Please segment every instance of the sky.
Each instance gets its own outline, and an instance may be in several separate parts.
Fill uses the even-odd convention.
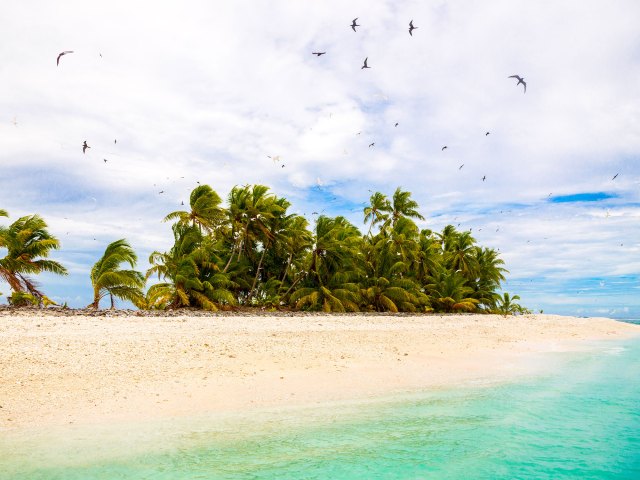
[[[345,216],[365,232],[362,210],[375,190],[391,196],[397,187],[410,191],[426,220],[418,226],[440,231],[447,223],[471,232],[481,245],[498,249],[510,273],[504,287],[531,310],[565,314],[640,318],[640,28],[640,2],[632,0],[519,1],[362,0],[309,2],[286,0],[156,2],[146,1],[5,1],[0,19],[0,79],[0,207],[11,214],[4,224],[31,213],[40,213],[63,246],[51,256],[69,268],[69,277],[38,276],[41,287],[52,299],[80,307],[91,303],[89,270],[110,242],[125,237],[139,254],[139,270],[147,269],[149,252],[169,250],[173,236],[163,216],[180,208],[198,182],[210,184],[224,199],[234,185],[263,184],[292,203],[291,210],[313,220],[312,212]],[[516,74],[525,78],[527,89],[509,77]],[[73,50],[55,66],[58,53]],[[409,20],[418,28],[409,35]],[[349,26],[357,16],[357,32]]]

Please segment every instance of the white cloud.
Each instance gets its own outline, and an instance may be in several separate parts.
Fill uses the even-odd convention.
[[[349,2],[294,3],[283,1],[196,2],[172,5],[147,2],[116,2],[13,3],[5,6],[0,27],[8,41],[1,45],[3,85],[0,95],[0,205],[13,215],[40,212],[65,243],[61,255],[78,271],[86,269],[96,244],[125,236],[146,256],[152,249],[163,249],[171,242],[169,227],[160,220],[187,198],[196,181],[211,184],[223,197],[234,184],[263,183],[291,199],[295,211],[327,210],[346,215],[361,226],[361,215],[352,208],[369,198],[368,188],[391,194],[398,184],[414,193],[431,229],[451,223],[470,228],[482,243],[500,248],[514,279],[552,274],[569,278],[638,273],[640,201],[638,165],[640,150],[640,32],[636,26],[640,5],[632,0],[606,5],[595,0],[547,3],[518,1],[474,2]],[[607,191],[619,196],[599,203],[565,204],[547,203],[547,195]],[[340,201],[325,205],[314,204],[308,190],[317,186],[317,179],[350,208],[339,212]],[[527,94],[507,76],[518,73],[528,81]],[[55,67],[55,58],[61,50],[74,50]],[[348,26],[357,15],[361,26],[355,34]],[[418,28],[410,38],[407,31],[410,18]],[[92,148],[83,156],[81,146],[85,139]],[[284,169],[266,156],[280,156]],[[317,49],[328,53],[318,58],[310,54]],[[360,70],[366,56],[372,69]]]

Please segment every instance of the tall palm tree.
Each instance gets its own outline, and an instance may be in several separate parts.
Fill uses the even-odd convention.
[[[401,218],[404,217],[415,218],[424,220],[424,217],[416,210],[419,206],[418,203],[411,199],[411,193],[407,191],[402,191],[399,186],[394,193],[392,199],[392,207],[391,214],[392,226]]]
[[[180,223],[185,224],[190,224],[198,227],[201,231],[205,230],[211,232],[223,220],[223,209],[220,208],[221,199],[215,191],[208,185],[200,185],[193,190],[190,196],[190,211],[175,211],[167,215],[164,219],[164,221],[176,220]]]
[[[60,247],[60,241],[49,233],[45,222],[39,215],[31,215],[20,218],[7,227],[0,226],[0,246],[7,249],[7,255],[0,260],[0,278],[9,284],[14,293],[28,293],[41,302],[46,299],[45,295],[40,291],[36,284],[28,275],[48,272],[67,276],[67,269],[56,261],[47,259],[49,252]]]
[[[360,231],[344,217],[331,218],[323,215],[316,220],[314,235],[315,242],[311,249],[303,277],[304,281],[303,285],[292,294],[290,300],[299,308],[321,309],[325,311],[357,311],[358,305],[359,287],[352,281],[356,276],[359,248],[361,241]]]
[[[385,222],[388,218],[388,213],[392,211],[391,205],[387,197],[383,194],[379,192],[375,192],[370,198],[370,205],[364,208],[364,223],[370,222],[369,228],[367,236],[370,236],[372,228],[376,224]]]
[[[467,280],[471,280],[475,279],[478,273],[479,267],[477,258],[475,240],[467,230],[456,235],[452,242],[450,243],[449,248],[445,253],[445,259],[450,269],[454,271],[460,271]]]
[[[99,308],[99,301],[109,294],[111,301],[111,309],[115,308],[114,297],[129,301],[139,307],[144,305],[144,296],[142,289],[145,284],[145,277],[139,272],[134,270],[137,260],[137,256],[125,239],[120,239],[108,245],[103,255],[91,269],[90,277],[93,286],[94,296],[93,302],[88,306],[95,309]],[[122,270],[119,266],[123,263],[127,263],[131,266],[131,270]]]

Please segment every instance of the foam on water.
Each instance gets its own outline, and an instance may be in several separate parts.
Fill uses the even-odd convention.
[[[0,479],[217,479],[221,478],[258,479],[424,478],[455,479],[471,478],[640,479],[640,339],[593,344],[588,352],[554,353],[558,360],[553,371],[507,384],[432,391],[384,399],[234,415],[195,418],[122,426],[63,428],[46,432],[0,433]]]

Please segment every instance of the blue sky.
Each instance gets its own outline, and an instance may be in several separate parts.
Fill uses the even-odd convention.
[[[419,226],[438,230],[450,223],[471,231],[481,244],[499,249],[510,271],[506,290],[521,295],[524,305],[547,312],[640,317],[640,29],[640,4],[636,0],[539,2],[511,1],[350,1],[303,2],[258,0],[230,2],[190,2],[172,5],[161,2],[10,2],[3,6],[0,28],[7,40],[0,45],[2,85],[0,93],[0,205],[14,218],[31,213],[41,213],[64,247],[53,255],[71,270],[68,278],[41,277],[41,285],[56,299],[78,307],[90,303],[89,269],[109,242],[125,236],[139,253],[143,270],[150,251],[170,248],[170,227],[160,220],[186,200],[197,181],[210,184],[223,198],[235,184],[262,183],[292,201],[292,209],[312,219],[314,211],[346,216],[363,229],[361,209],[373,190],[390,194],[399,186],[412,192],[427,220]],[[526,94],[509,75],[520,74],[528,84]],[[56,55],[63,50],[74,50],[55,66]],[[349,26],[356,16],[361,27],[354,33]],[[419,28],[408,36],[408,21]],[[365,56],[371,69],[360,69]],[[85,139],[92,148],[82,154]],[[310,52],[327,51],[319,59]]]

